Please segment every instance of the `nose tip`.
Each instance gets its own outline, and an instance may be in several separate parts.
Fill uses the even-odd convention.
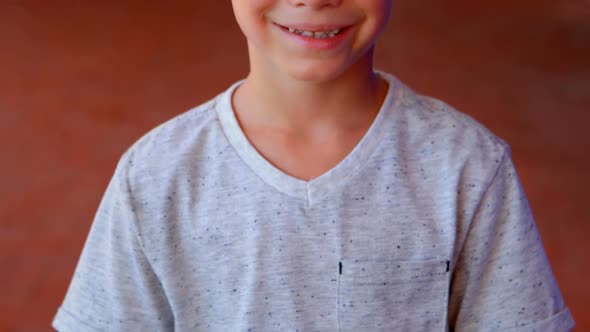
[[[342,0],[291,0],[293,1],[289,1],[296,7],[304,7],[321,8],[329,6],[333,7],[337,6],[341,4]]]

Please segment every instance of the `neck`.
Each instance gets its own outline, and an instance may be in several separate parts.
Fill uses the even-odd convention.
[[[249,75],[234,96],[234,104],[240,117],[249,122],[272,127],[298,129],[331,123],[337,126],[346,126],[367,118],[372,119],[377,112],[386,93],[386,84],[373,72],[372,52],[369,52],[366,56],[337,78],[326,82],[314,82],[298,80],[276,71],[268,72],[260,70],[253,64]]]

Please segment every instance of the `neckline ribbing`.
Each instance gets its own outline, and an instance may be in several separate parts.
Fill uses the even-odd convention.
[[[389,85],[387,94],[373,122],[365,134],[349,154],[335,166],[317,178],[307,181],[296,178],[285,173],[276,167],[261,155],[250,142],[242,130],[236,117],[232,104],[232,96],[236,89],[242,84],[243,80],[237,82],[223,93],[217,97],[215,108],[223,131],[229,142],[246,165],[266,183],[284,194],[307,201],[307,206],[311,207],[315,202],[336,188],[342,185],[362,167],[366,164],[383,136],[386,129],[390,123],[389,118],[396,114],[395,110],[400,100],[400,82],[391,74],[377,71],[377,74],[387,81]]]

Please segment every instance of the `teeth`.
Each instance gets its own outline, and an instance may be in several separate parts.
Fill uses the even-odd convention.
[[[337,29],[329,31],[319,31],[321,32],[305,31],[299,30],[292,28],[288,28],[289,31],[293,33],[307,37],[315,38],[317,39],[321,39],[332,38],[339,33],[343,29]]]

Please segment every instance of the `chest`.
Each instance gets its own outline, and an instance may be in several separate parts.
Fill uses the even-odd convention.
[[[176,201],[162,200],[142,208],[145,251],[162,283],[178,323],[178,330],[265,330],[359,331],[400,330],[421,331],[444,330],[450,275],[447,262],[452,261],[456,230],[454,211],[448,207],[456,206],[454,188],[447,188],[439,176],[432,175],[429,181],[421,181],[424,172],[438,172],[440,167],[399,163],[387,153],[377,150],[363,167],[348,177],[329,182],[329,189],[310,206],[301,198],[287,195],[270,186],[259,176],[251,176],[251,170],[228,150],[198,173],[206,175],[189,182],[176,180],[190,177],[189,168],[178,168],[180,173],[162,184],[175,183]],[[316,157],[323,151],[310,142]],[[203,322],[213,322],[211,326],[197,326]],[[234,158],[238,162],[229,163],[225,158]],[[449,174],[443,168],[439,174]],[[295,144],[295,149],[305,149]]]
[[[267,196],[263,201],[250,194],[236,195],[222,203],[219,199],[201,202],[206,209],[196,210],[175,220],[168,220],[176,231],[157,235],[174,243],[150,247],[158,241],[149,241],[148,256],[157,258],[155,268],[170,299],[170,304],[180,325],[178,330],[188,330],[205,320],[216,324],[202,329],[217,330],[288,330],[354,331],[403,330],[428,331],[434,327],[422,325],[427,321],[439,324],[435,329],[444,330],[448,286],[450,278],[447,267],[452,239],[438,225],[426,222],[428,214],[418,209],[401,209],[375,201],[364,187],[344,195],[339,202],[321,202],[313,209],[303,209],[294,201],[281,199],[280,195]],[[364,191],[368,196],[356,195]],[[406,312],[408,307],[413,308],[411,313]],[[340,208],[341,203],[348,207]]]

